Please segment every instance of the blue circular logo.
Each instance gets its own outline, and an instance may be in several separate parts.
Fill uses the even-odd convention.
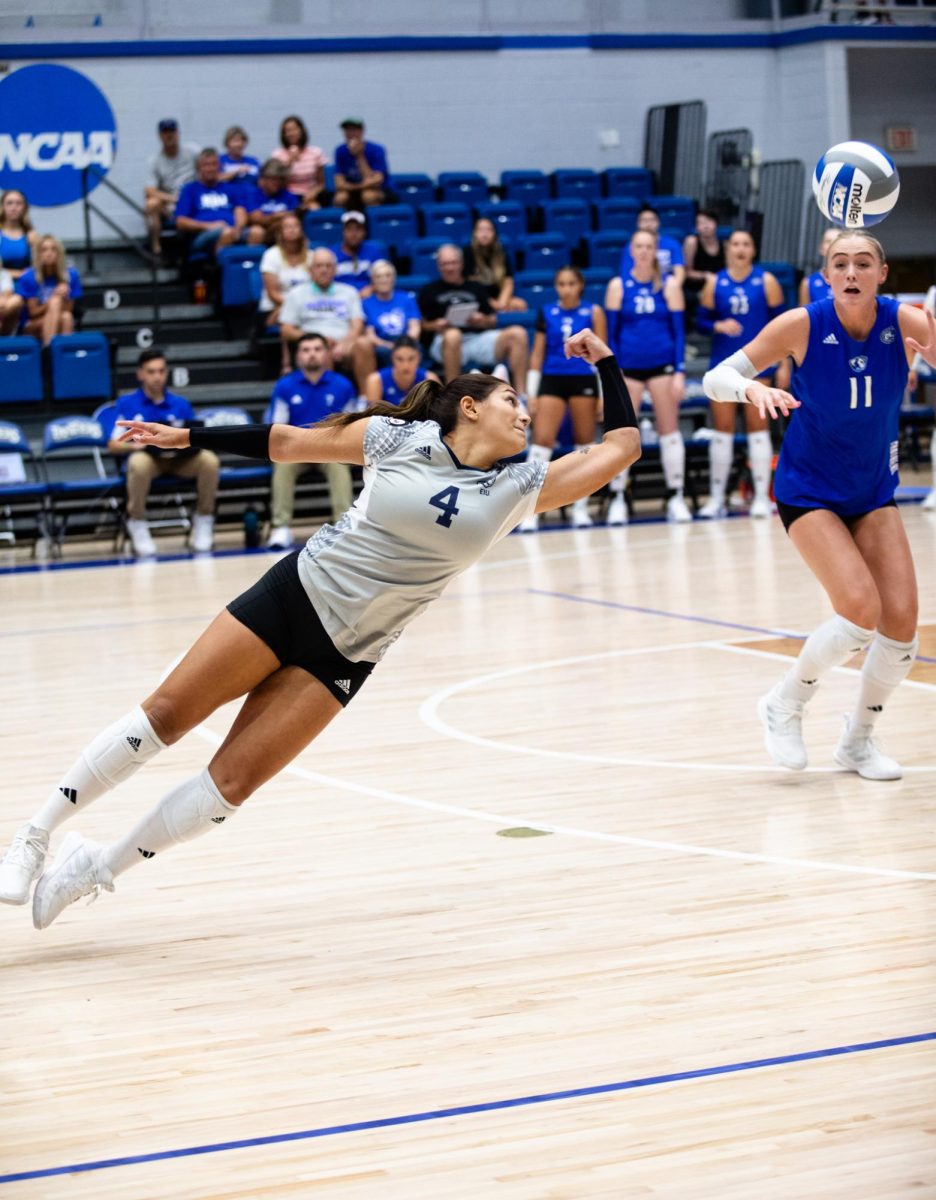
[[[88,192],[94,189],[113,164],[117,144],[116,121],[106,97],[88,77],[68,67],[41,64],[19,68],[0,82],[0,189],[21,189],[32,206],[48,207],[68,204],[83,197],[82,173],[88,169]]]

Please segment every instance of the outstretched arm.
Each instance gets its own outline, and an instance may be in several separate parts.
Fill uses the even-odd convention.
[[[125,430],[118,440],[168,449],[181,449],[189,446],[278,462],[307,462],[312,463],[335,462],[363,465],[363,440],[367,422],[363,420],[345,426],[327,425],[303,429],[281,424],[216,427],[189,429],[136,421],[117,421]]]
[[[797,308],[774,319],[745,347],[708,371],[703,378],[703,386],[706,396],[713,401],[754,404],[762,417],[784,415],[800,406],[800,402],[783,389],[768,387],[755,379],[760,372],[790,356],[801,363],[808,344],[809,330],[809,316],[805,309]]]

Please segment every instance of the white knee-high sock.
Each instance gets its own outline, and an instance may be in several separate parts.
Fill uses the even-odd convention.
[[[754,488],[755,498],[766,500],[769,494],[773,452],[772,441],[768,430],[750,432],[747,437],[749,458]]]
[[[103,850],[103,861],[114,877],[141,861],[153,858],[157,853],[177,844],[196,838],[237,811],[237,807],[228,803],[221,794],[206,768],[201,774],[184,782],[165,795],[159,803],[122,839]]]
[[[527,456],[527,461],[531,463],[544,463],[548,464],[551,460],[552,454],[552,448],[533,443],[528,447]]]
[[[622,494],[626,489],[629,478],[629,467],[624,470],[613,477],[609,484],[609,488],[612,494]]]
[[[785,700],[806,703],[812,698],[822,675],[826,673],[866,647],[876,635],[874,630],[864,629],[836,614],[809,635],[794,665],[778,687],[780,697]]]
[[[728,479],[733,459],[734,449],[734,438],[732,434],[717,431],[713,431],[709,444],[709,457],[710,479],[709,492],[710,498],[720,503],[724,502]]]
[[[684,487],[685,453],[685,444],[679,431],[661,436],[659,440],[660,454],[667,487],[673,492],[681,495]]]
[[[859,696],[851,723],[872,726],[880,715],[890,695],[911,670],[918,648],[919,641],[917,635],[908,643],[898,642],[877,633],[869,648],[862,670]]]
[[[103,731],[88,745],[50,794],[45,803],[30,823],[50,832],[75,813],[129,777],[166,747],[154,731],[142,708],[137,707]]]

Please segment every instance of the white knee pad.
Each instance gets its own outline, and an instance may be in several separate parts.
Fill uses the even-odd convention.
[[[87,768],[103,785],[113,787],[130,777],[137,769],[156,755],[165,745],[156,735],[142,709],[137,707],[98,735],[84,751],[82,757]]]
[[[917,653],[919,644],[918,634],[908,643],[897,642],[878,633],[871,644],[863,668],[863,674],[883,686],[895,687],[901,683],[911,669]]]
[[[180,843],[196,838],[212,824],[222,824],[228,815],[236,812],[236,806],[230,805],[222,796],[206,768],[200,775],[181,784],[166,796],[160,804],[161,814],[167,830],[173,841]]]

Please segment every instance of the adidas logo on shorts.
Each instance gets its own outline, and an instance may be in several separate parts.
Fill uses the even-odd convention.
[[[351,681],[347,679],[345,680],[335,680],[335,685],[339,688],[346,694],[350,694]]]
[[[77,802],[77,790],[72,788],[60,787],[59,790],[71,803],[76,804]]]
[[[138,752],[141,744],[141,738],[127,736],[126,741],[134,752]]]
[[[823,340],[823,344],[828,345],[839,345],[838,340],[835,335],[834,332],[830,332]]]
[[[431,446],[424,446],[422,447],[417,447],[417,452],[427,460],[431,460]]]

